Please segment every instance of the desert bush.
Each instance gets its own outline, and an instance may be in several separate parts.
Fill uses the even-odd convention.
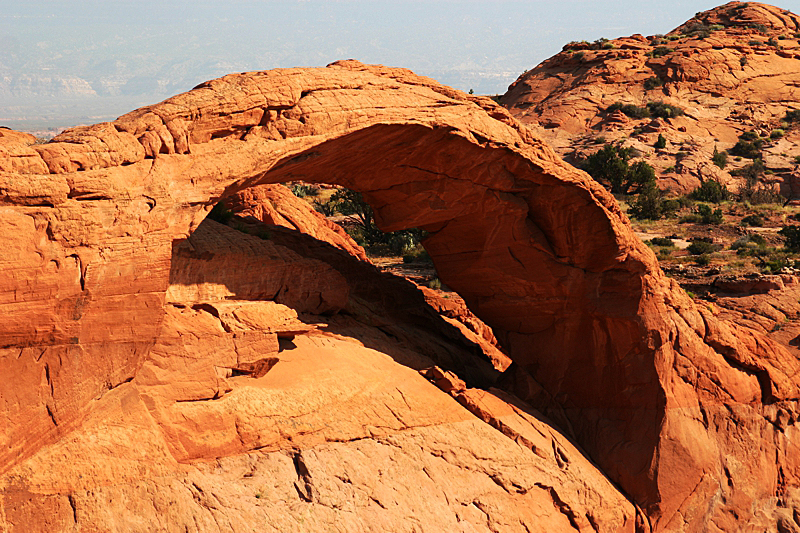
[[[734,147],[730,151],[731,154],[751,159],[757,159],[761,157],[761,149],[763,146],[763,141],[760,139],[756,139],[755,141],[751,142],[743,140],[738,141]]]
[[[728,155],[726,151],[721,151],[723,152],[718,151],[717,147],[715,146],[713,155],[712,156],[712,162],[721,169],[723,169],[726,167],[728,159]]]
[[[784,118],[785,121],[791,123],[796,122],[800,122],[800,109],[797,110],[787,111],[786,115]]]
[[[783,237],[785,249],[795,252],[800,251],[800,226],[794,225],[786,225],[778,233]]]
[[[697,213],[700,215],[702,224],[719,225],[724,221],[722,210],[719,208],[712,210],[711,207],[705,204],[700,204],[697,208]]]
[[[655,101],[647,103],[647,108],[651,116],[659,118],[670,118],[680,116],[684,114],[683,109],[660,101]]]
[[[303,198],[307,196],[317,196],[319,193],[319,187],[315,185],[303,184],[294,184],[289,188],[293,194],[299,198]]]
[[[766,240],[763,236],[756,234],[748,234],[737,239],[730,245],[730,249],[733,250],[751,249],[766,246]],[[746,254],[738,254],[742,256]]]
[[[765,221],[760,215],[756,214],[752,214],[742,218],[741,223],[742,226],[759,227],[763,227]]]
[[[663,80],[656,76],[654,76],[645,80],[643,85],[646,90],[652,90],[663,86],[664,84]]]
[[[616,194],[634,194],[640,192],[647,183],[655,182],[655,171],[650,165],[643,161],[628,164],[634,152],[630,147],[626,148],[608,144],[601,149],[587,158],[584,168],[593,178],[599,182],[608,184],[612,192]]]
[[[702,217],[696,213],[692,213],[679,218],[679,223],[683,224],[688,223],[702,223]]]
[[[659,134],[658,138],[655,144],[654,143],[654,148],[659,149],[664,149],[666,146],[667,141],[663,134]]]
[[[708,179],[702,183],[700,187],[691,192],[689,196],[695,200],[715,203],[719,203],[728,199],[729,195],[727,188],[718,181],[714,179]]]
[[[316,198],[312,203],[313,208],[318,212],[327,217],[333,216],[336,212],[336,207],[334,202],[322,202]]]
[[[415,228],[386,233],[382,232],[375,224],[373,210],[363,199],[361,193],[344,188],[337,190],[331,198],[331,203],[335,206],[335,210],[344,215],[354,215],[355,225],[345,228],[352,238],[367,251],[369,255],[378,256],[401,256],[417,248],[428,232]]]
[[[649,241],[652,245],[664,247],[675,247],[674,243],[672,239],[667,237],[655,237]]]
[[[687,250],[690,254],[695,255],[709,254],[716,251],[716,247],[711,243],[700,241],[692,241]]]
[[[665,46],[658,46],[651,51],[651,57],[656,58],[660,58],[670,53],[674,50]]]
[[[695,260],[695,264],[699,266],[706,266],[710,264],[711,260],[711,258],[709,254],[702,254],[698,256],[697,256]]]
[[[669,208],[667,203],[663,198],[663,193],[658,189],[654,180],[646,184],[631,205],[628,212],[633,218],[642,219],[657,220],[666,214]]]
[[[784,136],[785,132],[783,129],[776,129],[772,131],[770,135],[770,139],[774,139],[772,140],[778,139]]]
[[[626,115],[632,118],[647,118],[650,116],[650,112],[647,107],[642,107],[631,104],[623,104],[618,102],[613,104],[606,109],[606,112],[613,112],[619,110],[623,112]]]

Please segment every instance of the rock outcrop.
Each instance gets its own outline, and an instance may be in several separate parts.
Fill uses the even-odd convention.
[[[595,143],[598,136],[608,141],[622,141],[635,148],[659,171],[662,186],[678,192],[688,192],[707,179],[718,179],[735,191],[743,181],[729,172],[752,162],[746,159],[738,162],[731,157],[723,171],[711,162],[715,148],[721,151],[732,148],[742,133],[753,133],[767,138],[763,153],[773,183],[785,196],[796,196],[791,179],[800,151],[800,132],[796,127],[786,132],[785,113],[800,108],[800,69],[796,68],[800,57],[800,16],[789,11],[756,2],[733,2],[697,14],[694,18],[665,35],[648,36],[636,35],[592,43],[578,42],[568,43],[561,52],[520,76],[500,100],[516,118],[531,126],[562,155],[577,162],[599,148]],[[621,111],[606,111],[615,103],[642,107],[653,100],[682,108],[684,115],[663,118],[627,116]],[[668,143],[662,149],[652,147],[662,134]]]
[[[562,161],[546,144],[490,100],[469,96],[403,70],[344,61],[319,69],[291,69],[230,75],[108,123],[70,130],[46,145],[18,146],[0,155],[0,223],[5,251],[0,282],[0,368],[7,379],[0,387],[0,470],[3,486],[2,514],[6,531],[22,531],[31,516],[48,516],[41,530],[152,528],[165,515],[174,530],[244,530],[280,508],[273,529],[292,529],[305,519],[314,531],[346,518],[350,530],[398,529],[386,524],[419,523],[421,529],[509,531],[538,519],[550,530],[668,531],[793,528],[800,474],[796,445],[800,363],[793,354],[762,335],[719,319],[662,274],[651,251],[637,239],[615,201],[600,185]],[[340,307],[368,301],[332,262],[312,259],[295,231],[276,227],[270,241],[308,260],[298,291],[274,267],[296,259],[251,236],[233,246],[230,262],[190,240],[212,204],[252,187],[295,180],[338,184],[359,191],[373,207],[382,230],[421,227],[440,276],[491,329],[513,362],[498,382],[533,408],[474,380],[492,368],[477,344],[474,354],[434,363],[446,368],[466,359],[467,385],[432,374],[450,395],[442,394],[413,371],[340,337],[352,316],[390,334],[399,314],[410,315],[391,293],[378,295],[389,317],[368,322],[375,304]],[[109,511],[107,500],[127,501],[126,509],[141,509],[142,520]],[[395,469],[411,464],[424,466],[383,492]],[[447,484],[452,488],[436,500],[417,488]],[[66,469],[57,479],[45,473],[55,463]],[[290,307],[326,318],[315,323]],[[219,267],[211,273],[200,272],[202,260]],[[425,356],[424,346],[401,352]],[[254,257],[265,257],[262,273]]]

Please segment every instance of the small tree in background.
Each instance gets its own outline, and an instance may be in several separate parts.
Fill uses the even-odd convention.
[[[691,198],[695,200],[715,203],[719,203],[728,199],[729,197],[729,192],[725,186],[715,179],[709,179],[700,184],[702,185],[689,194]]]
[[[607,144],[602,149],[588,157],[584,168],[595,180],[609,185],[612,193],[619,194],[634,194],[640,192],[648,183],[655,182],[655,171],[650,165],[643,161],[638,161],[630,165],[629,161],[633,154],[633,149]]]
[[[667,141],[663,134],[659,134],[658,138],[655,144],[654,143],[654,148],[659,149],[663,149],[666,147],[666,143]]]

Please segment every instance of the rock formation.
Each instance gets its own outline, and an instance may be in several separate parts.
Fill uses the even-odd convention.
[[[606,189],[561,160],[546,144],[489,99],[469,96],[404,70],[344,61],[319,69],[290,69],[230,75],[107,123],[70,130],[41,146],[15,138],[0,154],[0,222],[5,252],[0,264],[0,368],[7,379],[0,386],[0,522],[7,531],[147,530],[248,531],[265,521],[272,530],[321,530],[336,522],[345,530],[612,531],[789,530],[800,527],[797,407],[800,363],[791,352],[756,332],[720,319],[666,278]],[[364,275],[348,274],[341,261],[372,268],[332,245],[318,256],[297,231],[274,226],[266,240],[202,220],[213,204],[253,187],[295,180],[339,184],[363,193],[383,230],[422,227],[439,275],[490,328],[513,363],[492,387],[491,355],[447,321],[426,327],[435,310],[406,307],[400,297],[360,287]],[[417,327],[403,339],[398,323]]]
[[[714,150],[724,151],[733,147],[742,133],[751,132],[768,138],[763,152],[766,165],[773,173],[769,179],[787,196],[797,195],[791,179],[800,155],[800,133],[795,129],[784,132],[786,112],[800,109],[800,69],[796,68],[800,57],[800,17],[788,11],[756,2],[732,2],[697,14],[693,19],[664,35],[648,36],[636,35],[592,43],[575,42],[565,45],[563,51],[520,76],[500,100],[516,118],[531,126],[562,155],[576,162],[599,149],[595,142],[599,136],[608,141],[622,140],[634,147],[659,171],[662,187],[688,193],[706,179],[718,179],[735,191],[742,181],[729,172],[751,162],[747,159],[737,162],[731,157],[724,171],[711,162]],[[638,118],[606,110],[615,103],[643,106],[657,100],[681,108],[686,114],[665,118]],[[662,134],[668,143],[662,150],[652,147]]]

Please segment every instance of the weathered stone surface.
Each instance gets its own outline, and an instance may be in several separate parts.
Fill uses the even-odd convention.
[[[715,149],[730,150],[744,131],[769,137],[773,130],[786,128],[782,122],[787,111],[800,109],[800,70],[796,67],[800,54],[800,16],[774,6],[753,2],[732,2],[701,13],[664,36],[614,38],[606,43],[573,42],[565,45],[564,50],[518,77],[501,100],[516,118],[529,125],[568,159],[577,162],[597,148],[593,140],[600,135],[609,142],[621,141],[636,148],[660,175],[660,185],[683,195],[707,179],[718,179],[736,193],[742,181],[729,172],[751,162],[730,160],[724,170],[717,169],[710,160]],[[800,155],[800,132],[795,130],[768,142],[763,155],[782,194],[797,196],[791,184],[791,174],[797,165],[795,158]],[[663,119],[629,118],[620,111],[605,112],[614,103],[643,106],[652,101],[662,101],[685,110],[685,115]],[[652,147],[661,134],[668,140],[664,150]]]
[[[355,242],[341,227],[314,210],[308,203],[300,201],[285,187],[279,184],[273,184],[248,188],[227,199],[226,203],[234,213],[244,217],[251,216],[265,223],[295,229],[338,247],[363,260],[367,260],[364,249]]]
[[[288,368],[282,358],[260,377],[212,375],[209,368],[218,366],[209,346],[230,343],[229,333],[201,308],[166,306],[173,251],[198,225],[213,202],[253,186],[297,180],[338,183],[364,193],[384,230],[420,226],[431,233],[425,244],[444,283],[458,291],[478,317],[487,323],[514,362],[505,382],[550,417],[582,447],[603,472],[643,510],[639,530],[695,531],[714,527],[731,532],[766,517],[791,517],[800,476],[794,423],[774,424],[777,415],[795,421],[800,365],[794,355],[766,337],[720,319],[663,276],[651,252],[637,239],[613,198],[586,175],[561,161],[550,148],[488,99],[470,97],[405,71],[347,61],[321,69],[290,69],[227,76],[108,124],[70,131],[38,152],[52,174],[0,173],[4,193],[0,216],[5,249],[0,286],[1,371],[15,380],[0,384],[0,472],[5,472],[5,520],[17,527],[25,513],[48,509],[54,522],[70,515],[55,489],[30,490],[54,450],[63,458],[78,452],[60,451],[74,439],[92,439],[89,429],[101,404],[128,405],[157,428],[149,445],[162,451],[169,481],[173,462],[290,447],[289,436],[304,450],[363,446],[333,442],[371,436],[366,427],[377,415],[388,439],[405,428],[458,422],[459,411],[425,398],[411,406],[404,422],[391,413],[404,399],[386,383],[352,404],[353,418],[331,420],[345,409],[316,410],[304,420],[315,426],[281,433],[262,409],[273,405],[279,418],[293,417],[280,393],[230,385],[234,381],[273,380]],[[365,323],[395,335],[394,316],[414,316],[407,304],[368,281],[351,285],[345,314],[326,320],[339,334],[357,338]],[[301,396],[298,406],[339,405],[343,398],[357,398],[362,365],[343,371],[324,366],[345,354],[311,335],[296,340],[300,367],[278,387],[305,380],[316,362],[337,378],[335,386]],[[513,526],[496,520],[555,502],[551,489],[566,478],[546,482],[521,469],[520,477],[491,484],[514,488],[519,507],[492,499],[487,527],[505,531]],[[113,492],[147,510],[165,485],[120,484],[100,491],[99,473],[85,490],[90,520],[134,520],[101,515],[98,502]],[[569,509],[612,509],[594,524],[602,531],[632,528],[632,511],[600,487],[587,500]],[[202,379],[171,377],[190,401],[152,402],[160,373],[147,368],[175,361],[197,371]],[[561,512],[541,518],[555,530],[594,528],[593,522]],[[444,429],[443,445],[419,445],[435,455],[459,457],[462,437]],[[276,228],[272,240],[307,258],[311,248],[286,228]],[[198,352],[173,333],[195,327],[210,343]],[[317,502],[313,486],[298,472],[300,498]],[[520,464],[513,452],[475,450],[474,457],[508,457]],[[411,353],[447,352],[446,345],[416,348],[408,338]],[[239,283],[242,279],[227,262],[221,279]],[[216,502],[195,486],[196,501]],[[478,376],[486,370],[475,363],[464,368]],[[473,462],[457,460],[469,472],[479,471]],[[118,399],[132,389],[137,391],[132,401]],[[263,338],[269,359],[275,346]],[[331,246],[325,254],[348,253]],[[426,396],[413,380],[407,386]],[[227,349],[222,362],[235,362]],[[483,486],[469,478],[463,486]]]

